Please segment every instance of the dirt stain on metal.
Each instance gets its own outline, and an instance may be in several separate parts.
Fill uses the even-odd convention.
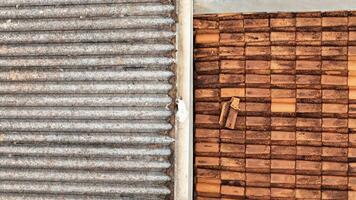
[[[0,132],[0,142],[3,142],[5,138],[5,134]]]
[[[18,78],[18,71],[12,70],[11,70],[9,74],[9,79],[12,81],[16,81]]]

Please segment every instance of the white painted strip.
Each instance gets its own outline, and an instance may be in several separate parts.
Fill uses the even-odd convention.
[[[193,4],[192,0],[180,0],[178,6],[178,21],[177,28],[178,32],[177,41],[177,50],[178,48],[177,57],[177,96],[182,99],[180,104],[183,104],[187,112],[188,116],[180,117],[180,119],[176,121],[175,166],[175,180],[174,199],[179,200],[193,200],[193,95],[193,57],[192,59],[193,52]]]
[[[238,13],[245,12],[243,13],[258,12],[297,12],[320,11],[327,11],[350,10],[356,10],[356,0],[295,0],[194,0],[194,14],[206,14],[229,13]]]

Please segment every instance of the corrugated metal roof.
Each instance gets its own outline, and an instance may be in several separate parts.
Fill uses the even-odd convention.
[[[173,87],[171,79],[175,74],[170,70],[174,60],[175,45],[172,41],[175,37],[174,5],[170,1],[146,0],[4,0],[0,2],[0,172],[0,200],[26,199],[166,199],[172,194],[170,173],[172,152],[171,144],[175,141],[169,133],[173,126],[170,122],[172,98],[169,94]]]

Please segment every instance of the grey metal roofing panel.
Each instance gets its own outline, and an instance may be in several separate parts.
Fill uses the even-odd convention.
[[[174,74],[173,70],[175,47],[174,41],[175,33],[174,5],[171,1],[146,0],[2,0],[0,6],[0,86],[0,200],[25,199],[49,200],[55,199],[166,199],[172,195],[172,159],[174,138],[171,134],[172,100],[171,92],[174,87]]]

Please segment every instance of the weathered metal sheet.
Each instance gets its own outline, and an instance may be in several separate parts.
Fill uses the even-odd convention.
[[[173,112],[170,105],[172,101],[171,90],[175,88],[172,80],[175,48],[174,15],[175,8],[172,2],[155,0],[26,0],[0,1],[0,183],[0,200],[29,199],[167,199],[173,194],[172,188],[171,163],[173,137],[170,133],[173,126],[171,118]]]

